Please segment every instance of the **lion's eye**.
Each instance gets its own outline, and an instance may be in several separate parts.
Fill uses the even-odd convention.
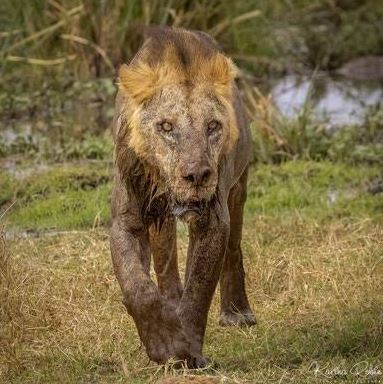
[[[168,133],[172,131],[173,130],[173,126],[170,122],[166,121],[161,121],[163,122],[157,123],[157,129],[162,131],[166,133]]]
[[[207,130],[208,135],[211,135],[217,132],[221,127],[221,123],[216,120],[213,120],[208,123]]]

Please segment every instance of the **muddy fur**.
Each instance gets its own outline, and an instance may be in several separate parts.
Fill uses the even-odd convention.
[[[189,367],[200,367],[206,364],[202,350],[208,312],[215,287],[220,279],[221,289],[221,325],[251,325],[255,323],[245,292],[242,256],[240,247],[243,207],[246,197],[247,169],[251,154],[251,139],[234,79],[236,67],[218,48],[214,40],[204,33],[162,27],[151,29],[142,47],[129,64],[121,67],[113,131],[115,143],[115,172],[112,208],[111,250],[115,271],[122,290],[124,304],[135,322],[140,337],[150,358],[164,364],[171,356],[186,361]],[[178,272],[176,245],[176,218],[185,221],[189,228],[189,245],[186,272],[183,285]],[[152,255],[157,276],[158,286],[150,279],[149,271]]]

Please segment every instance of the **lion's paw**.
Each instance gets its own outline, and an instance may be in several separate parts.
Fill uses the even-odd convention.
[[[150,359],[158,363],[163,364],[172,358],[177,360],[181,366],[185,361],[188,368],[204,368],[207,364],[207,360],[199,353],[200,349],[185,333],[178,316],[174,307],[163,301],[162,302],[159,311],[147,312],[146,319],[136,322],[138,327],[141,339],[145,347],[147,353]]]
[[[243,327],[248,326],[252,326],[256,324],[256,318],[255,316],[251,311],[242,313],[238,312],[227,311],[225,312],[221,312],[220,316],[219,323],[222,326],[239,326]]]

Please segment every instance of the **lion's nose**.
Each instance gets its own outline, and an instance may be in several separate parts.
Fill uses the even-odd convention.
[[[182,176],[186,181],[194,186],[198,186],[202,185],[207,184],[209,180],[212,173],[210,166],[206,165],[200,166],[194,165],[196,164],[191,164],[185,168]]]

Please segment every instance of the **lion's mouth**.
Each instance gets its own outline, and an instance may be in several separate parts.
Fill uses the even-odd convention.
[[[202,213],[202,208],[200,203],[198,202],[193,202],[189,203],[175,203],[172,210],[173,214],[178,217],[182,217],[185,213],[190,212],[194,212],[198,214]]]
[[[179,202],[175,202],[173,205],[172,209],[172,213],[177,217],[181,218],[181,219],[187,215],[191,214],[195,213],[193,214],[201,215],[206,207],[208,203],[204,200],[200,200],[202,201]]]
[[[173,215],[183,220],[193,217],[202,216],[206,209],[209,205],[211,200],[215,194],[215,187],[211,186],[205,186],[207,187],[191,188],[178,188],[170,193],[170,208]]]

